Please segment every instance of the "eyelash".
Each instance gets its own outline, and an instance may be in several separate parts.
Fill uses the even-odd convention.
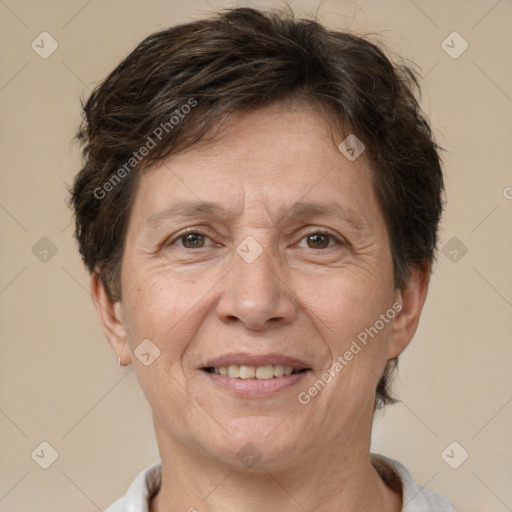
[[[173,244],[184,237],[189,234],[198,234],[210,238],[206,233],[196,228],[188,228],[176,236],[166,244],[168,246],[175,245]],[[317,229],[318,230],[313,230],[303,235],[300,240],[301,241],[309,236],[315,234],[329,237],[333,240],[339,245],[344,245],[344,242],[339,238],[331,233],[325,230]],[[182,249],[189,250],[194,250],[183,247],[179,247]],[[326,249],[333,248],[331,247],[323,248]],[[198,249],[203,249],[206,247],[201,247]]]

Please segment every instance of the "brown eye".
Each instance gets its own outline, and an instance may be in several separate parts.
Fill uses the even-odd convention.
[[[182,243],[184,248],[191,249],[204,247],[205,235],[197,232],[191,232],[184,235],[179,238]]]
[[[328,247],[330,241],[331,235],[324,233],[314,233],[307,236],[307,242],[309,248],[324,249]]]
[[[320,231],[311,231],[303,237],[300,241],[300,246],[304,248],[311,249],[330,249],[335,247],[333,246],[338,246],[340,248],[346,245],[343,239],[336,236],[326,231]]]

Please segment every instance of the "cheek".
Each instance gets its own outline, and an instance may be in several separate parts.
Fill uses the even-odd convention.
[[[197,330],[198,318],[197,303],[200,297],[196,298],[190,283],[182,283],[163,276],[154,275],[150,277],[141,273],[136,276],[132,274],[132,280],[128,282],[124,296],[125,304],[129,326],[128,342],[132,353],[132,362],[142,389],[153,410],[157,412],[161,410],[162,404],[177,404],[190,405],[181,385],[176,384],[183,380],[182,360],[185,353],[194,337]],[[150,353],[145,360],[141,354]]]
[[[383,273],[381,278],[378,274],[367,275],[363,278],[351,269],[347,269],[336,278],[331,278],[309,282],[306,278],[299,286],[298,296],[302,297],[301,301],[305,310],[313,312],[312,319],[321,331],[325,332],[328,337],[333,339],[333,343],[342,345],[357,336],[363,329],[372,325],[392,306],[393,296],[392,276],[388,277]]]
[[[130,331],[130,344],[134,350],[142,339],[148,338],[156,344],[164,356],[168,355],[174,360],[182,352],[195,329],[194,320],[200,310],[200,299],[204,295],[194,281],[179,281],[170,277],[168,273],[151,272],[142,272],[138,275],[131,274],[132,279],[127,283],[124,308],[128,313],[128,323]]]
[[[328,379],[334,375],[329,385],[330,391],[324,394],[322,399],[331,404],[338,413],[359,409],[373,394],[386,363],[388,342],[395,312],[392,308],[394,296],[393,279],[391,268],[384,265],[373,272],[359,272],[354,268],[348,269],[335,279],[324,280],[321,286],[309,287],[305,308],[314,314],[310,316],[322,338],[329,355],[325,360],[325,370],[329,374],[315,375],[316,379],[324,377]]]

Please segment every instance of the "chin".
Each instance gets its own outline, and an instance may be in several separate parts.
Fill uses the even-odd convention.
[[[274,470],[295,462],[309,444],[305,435],[305,428],[300,429],[297,424],[292,432],[283,425],[284,414],[282,418],[259,417],[255,416],[239,418],[226,424],[229,435],[223,430],[217,438],[208,437],[205,448],[213,458],[237,470],[246,469],[253,471],[265,471]]]

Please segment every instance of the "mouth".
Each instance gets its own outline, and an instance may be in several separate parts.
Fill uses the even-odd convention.
[[[210,382],[231,393],[241,398],[261,398],[273,395],[280,391],[295,385],[305,377],[312,369],[308,364],[295,358],[277,354],[271,354],[262,356],[243,354],[232,354],[220,357],[207,362],[200,370],[208,377]]]
[[[228,366],[219,366],[202,368],[207,372],[225,376],[235,379],[247,379],[268,380],[301,373],[308,371],[308,368],[295,368],[291,366],[272,364],[258,366],[248,365],[240,365],[232,364]]]

